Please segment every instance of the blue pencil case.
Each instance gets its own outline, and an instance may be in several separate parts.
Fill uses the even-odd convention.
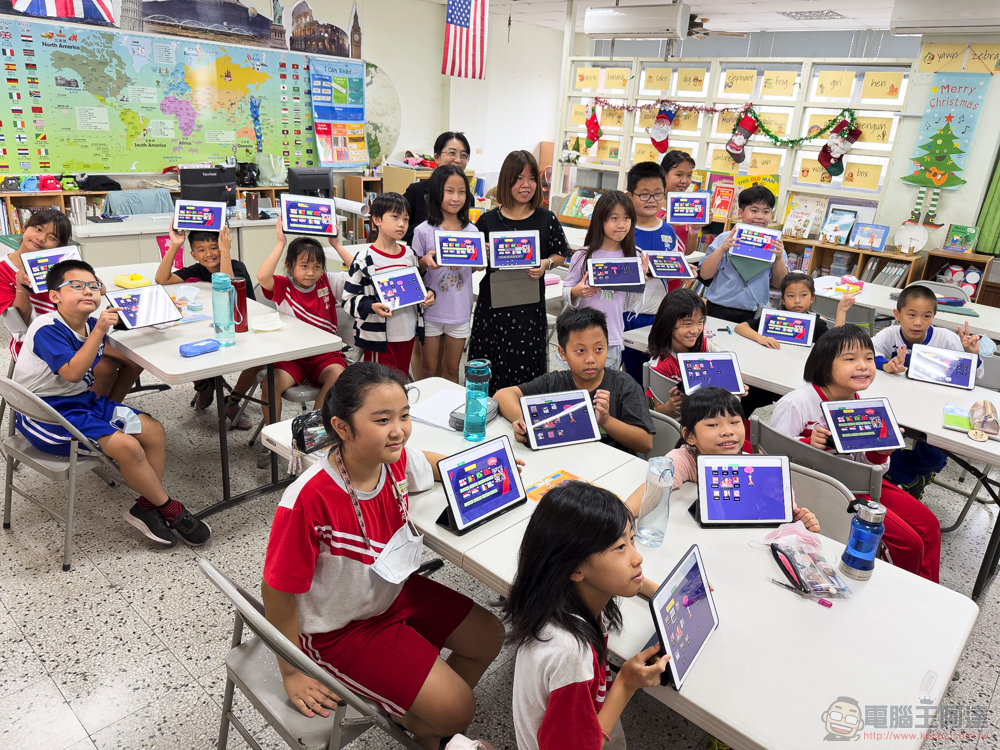
[[[216,351],[220,348],[219,342],[213,338],[180,345],[179,352],[183,357],[192,357]]]

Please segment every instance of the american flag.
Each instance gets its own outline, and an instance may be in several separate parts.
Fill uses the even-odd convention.
[[[442,74],[466,78],[481,79],[485,77],[486,42],[488,35],[488,0],[448,0],[442,68]]]

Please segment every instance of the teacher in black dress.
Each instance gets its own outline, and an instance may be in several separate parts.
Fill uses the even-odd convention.
[[[564,232],[554,213],[541,208],[540,174],[537,162],[530,152],[519,150],[508,154],[501,168],[496,193],[501,207],[484,213],[476,223],[477,228],[485,234],[537,230],[540,236],[539,254],[542,258],[540,268],[522,271],[532,279],[537,279],[539,301],[527,304],[494,308],[492,304],[491,278],[497,272],[491,267],[486,269],[486,277],[480,283],[470,340],[469,359],[485,358],[491,361],[492,375],[489,386],[490,395],[500,389],[525,383],[545,373],[548,365],[547,324],[545,305],[544,272],[561,264],[570,253]]]
[[[443,166],[449,164],[454,164],[462,170],[466,169],[471,153],[469,142],[464,134],[459,132],[445,132],[438,136],[434,144],[434,158],[437,166]],[[411,246],[414,228],[426,220],[428,215],[427,208],[427,200],[429,180],[423,179],[410,184],[405,190],[404,195],[409,207],[409,225],[403,240],[404,244]]]

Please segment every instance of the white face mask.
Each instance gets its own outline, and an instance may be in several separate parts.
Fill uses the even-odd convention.
[[[125,406],[118,406],[114,408],[112,426],[126,434],[137,434],[141,433],[142,425],[140,418],[133,410]]]

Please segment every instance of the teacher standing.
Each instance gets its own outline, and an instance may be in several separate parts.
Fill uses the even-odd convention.
[[[490,395],[502,388],[519,385],[546,373],[548,360],[547,322],[543,276],[546,270],[562,264],[570,252],[564,232],[554,213],[541,208],[540,174],[537,162],[530,152],[519,150],[508,154],[501,168],[496,193],[502,207],[485,212],[475,224],[488,238],[491,234],[534,230],[539,232],[540,267],[528,270],[498,272],[503,275],[525,274],[525,280],[537,280],[520,286],[521,292],[535,298],[531,286],[537,286],[537,301],[510,306],[493,306],[494,284],[504,277],[490,266],[480,284],[470,340],[469,359],[485,358],[491,361],[492,376],[489,386]]]
[[[469,143],[465,135],[459,132],[445,132],[438,136],[434,144],[434,158],[438,167],[449,164],[453,164],[465,172],[471,152]],[[428,218],[427,201],[429,180],[417,180],[406,188],[404,195],[409,207],[409,225],[402,242],[411,246],[415,227],[424,222]]]

